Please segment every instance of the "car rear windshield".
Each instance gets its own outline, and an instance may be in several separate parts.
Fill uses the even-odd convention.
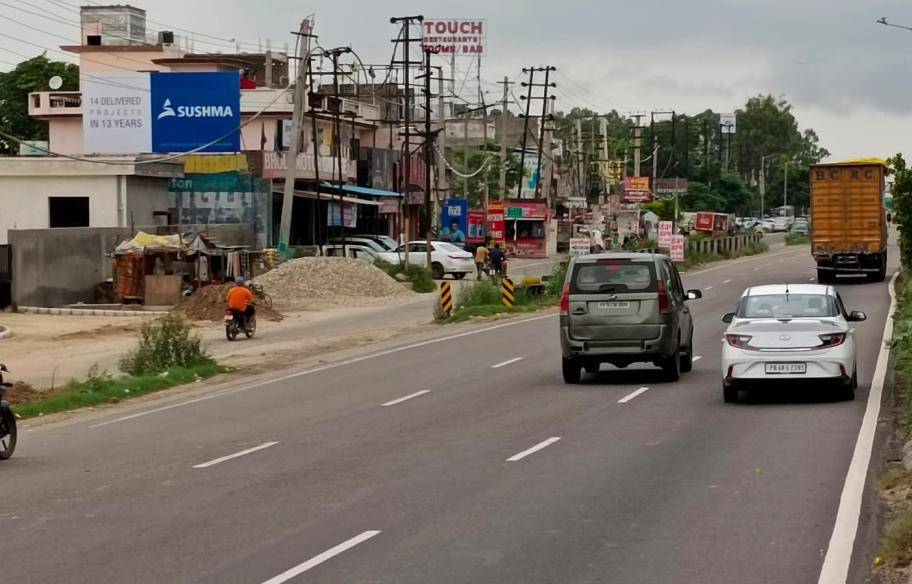
[[[741,318],[800,318],[833,317],[838,315],[835,298],[826,295],[812,294],[772,294],[745,297],[740,302],[737,316]]]
[[[656,291],[655,269],[652,262],[634,262],[630,260],[613,260],[609,259],[591,263],[578,264],[574,269],[572,281],[572,292],[578,294],[608,294],[621,293],[652,292]]]

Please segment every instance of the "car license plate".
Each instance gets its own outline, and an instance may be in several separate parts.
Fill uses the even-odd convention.
[[[765,370],[766,374],[806,374],[806,363],[765,363]]]
[[[597,305],[599,309],[629,309],[630,303],[626,301],[615,301],[613,302],[601,302]]]

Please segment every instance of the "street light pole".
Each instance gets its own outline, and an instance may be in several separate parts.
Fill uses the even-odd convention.
[[[784,184],[783,203],[783,207],[787,206],[788,182],[788,169],[790,165],[795,163],[792,161],[786,161],[784,171]]]
[[[760,189],[761,202],[760,215],[761,223],[764,218],[765,191],[766,183],[766,161],[776,156],[777,155],[772,154],[762,157],[761,162]]]

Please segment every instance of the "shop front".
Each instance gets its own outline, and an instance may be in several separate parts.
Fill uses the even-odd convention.
[[[506,247],[509,254],[514,257],[526,257],[543,258],[547,257],[547,248],[548,226],[549,217],[547,204],[534,202],[506,202],[504,210],[504,220]]]

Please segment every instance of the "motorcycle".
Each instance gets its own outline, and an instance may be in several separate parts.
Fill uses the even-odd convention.
[[[0,364],[0,460],[5,460],[11,457],[15,449],[17,440],[17,429],[15,416],[8,402],[2,398],[6,391],[13,385],[3,381],[3,373],[10,373],[4,364]]]
[[[230,309],[226,309],[225,318],[225,330],[226,336],[229,341],[234,341],[242,330],[248,339],[254,336],[256,329],[256,316],[254,315],[248,319],[242,314],[237,314]]]

